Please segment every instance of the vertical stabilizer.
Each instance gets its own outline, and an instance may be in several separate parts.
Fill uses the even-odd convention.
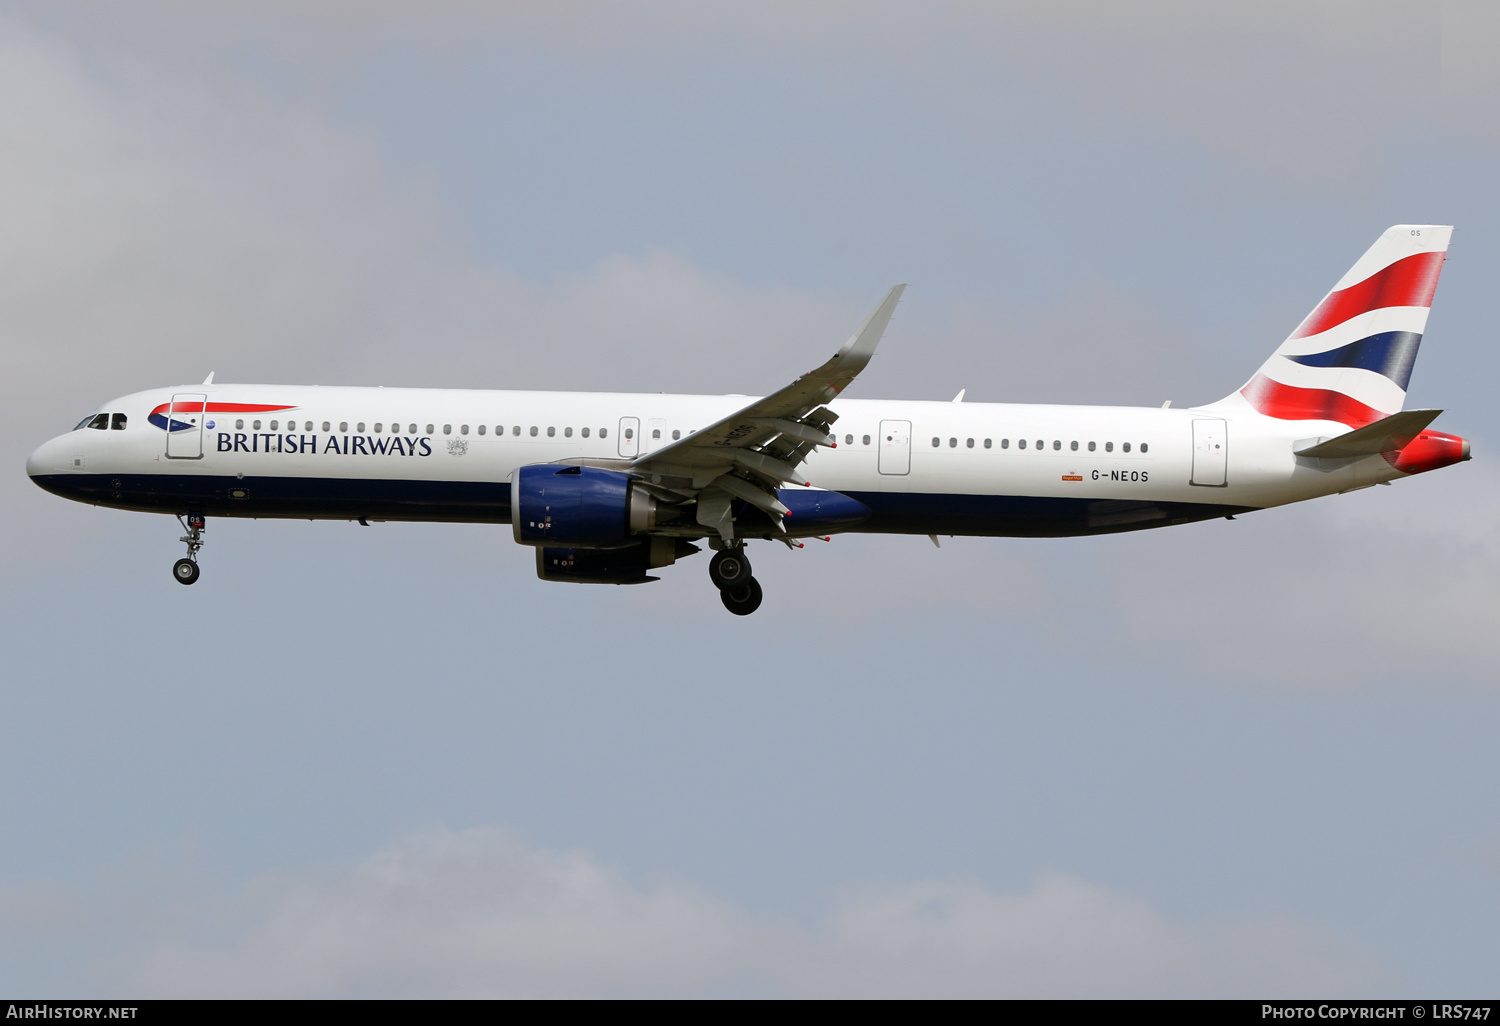
[[[1452,226],[1398,225],[1387,229],[1291,334],[1243,388],[1213,407],[1248,407],[1265,416],[1285,420],[1333,421],[1355,429],[1401,410],[1452,231]]]

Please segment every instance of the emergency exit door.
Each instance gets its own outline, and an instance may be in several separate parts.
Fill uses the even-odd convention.
[[[640,423],[639,418],[631,417],[622,417],[619,422],[617,443],[619,455],[624,458],[634,458],[640,453]]]
[[[880,473],[886,475],[905,475],[910,472],[911,422],[903,420],[880,421],[878,468]]]
[[[1227,446],[1226,421],[1218,419],[1198,419],[1193,421],[1193,450],[1191,484],[1203,486],[1225,486],[1227,482]]]

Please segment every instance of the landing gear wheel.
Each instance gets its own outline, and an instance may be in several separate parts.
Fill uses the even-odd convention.
[[[753,577],[748,577],[745,583],[736,588],[721,590],[721,600],[726,609],[735,615],[744,616],[755,612],[761,604],[763,597],[761,586]]]
[[[180,583],[184,585],[191,585],[198,580],[200,573],[198,565],[191,559],[184,558],[177,560],[173,567],[173,577]]]
[[[722,591],[742,589],[747,581],[751,580],[751,567],[742,547],[721,549],[712,558],[709,565],[709,574],[714,585]]]

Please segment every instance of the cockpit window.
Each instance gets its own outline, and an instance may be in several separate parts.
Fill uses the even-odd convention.
[[[109,422],[109,415],[106,413],[101,413],[87,418],[79,424],[75,430],[82,429],[86,427],[99,430],[107,430]]]
[[[124,430],[127,422],[127,416],[122,413],[114,413],[111,419],[111,428],[114,430]]]

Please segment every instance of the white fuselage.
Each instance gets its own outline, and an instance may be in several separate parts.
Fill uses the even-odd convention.
[[[98,412],[125,415],[121,430],[80,428],[42,444],[27,465],[42,487],[83,501],[166,513],[508,522],[508,481],[517,467],[571,460],[629,460],[730,415],[750,400],[742,396],[544,392],[262,385],[198,385],[136,393],[106,404]],[[837,447],[817,449],[801,467],[813,487],[852,495],[876,512],[859,530],[977,534],[1080,534],[1158,526],[1289,503],[1404,476],[1379,456],[1338,461],[1298,458],[1292,451],[1314,434],[1337,435],[1348,429],[1334,422],[1284,422],[1253,413],[1227,417],[1219,410],[840,399],[833,402]],[[204,424],[171,433],[150,416],[182,395],[205,395]]]

